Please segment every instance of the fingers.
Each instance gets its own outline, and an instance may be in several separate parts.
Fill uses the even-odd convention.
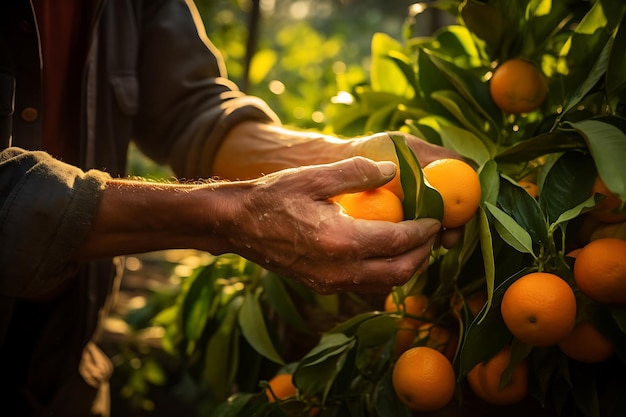
[[[309,178],[310,181],[315,181],[317,185],[316,190],[317,194],[316,198],[326,198],[345,193],[362,191],[379,187],[387,183],[395,176],[396,170],[396,166],[393,162],[387,161],[376,162],[366,158],[360,157],[354,157],[334,163],[315,167],[315,171]]]
[[[324,294],[347,291],[383,293],[395,286],[404,284],[418,272],[423,272],[428,265],[428,260],[440,228],[440,223],[432,219],[421,219],[421,220],[396,223],[369,221],[355,221],[355,226],[360,229],[359,234],[351,238],[351,247],[345,248],[333,247],[330,251],[338,253],[334,259],[318,266],[308,279],[301,279],[305,274],[297,278],[307,286],[320,293]]]

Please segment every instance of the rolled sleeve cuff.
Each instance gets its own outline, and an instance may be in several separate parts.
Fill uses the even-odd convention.
[[[0,218],[0,266],[3,271],[0,281],[0,290],[3,294],[16,297],[38,296],[52,290],[72,276],[78,266],[72,259],[72,255],[85,240],[97,211],[102,193],[110,176],[105,172],[93,170],[86,172],[57,160],[44,152],[33,152],[11,148],[3,152],[0,161],[0,191],[2,195]]]

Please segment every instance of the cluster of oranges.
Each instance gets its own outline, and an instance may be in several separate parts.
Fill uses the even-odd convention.
[[[598,363],[607,360],[614,352],[614,344],[586,316],[577,311],[577,298],[574,287],[579,289],[583,296],[594,302],[611,305],[626,304],[626,241],[615,238],[596,239],[568,256],[575,258],[573,273],[574,280],[571,284],[555,274],[544,272],[535,272],[522,276],[506,289],[500,307],[500,313],[505,324],[514,337],[529,346],[557,346],[564,355],[579,362]],[[432,411],[442,408],[450,402],[457,387],[457,380],[452,363],[457,349],[458,336],[453,329],[442,327],[434,323],[438,318],[425,295],[408,295],[401,305],[394,306],[391,293],[384,306],[387,311],[402,313],[402,319],[398,319],[394,353],[398,358],[393,369],[393,384],[399,399],[410,408],[417,411]],[[515,404],[528,396],[528,359],[511,363],[511,345],[507,345],[488,360],[477,364],[466,375],[467,384],[477,396],[487,403],[495,405]],[[482,293],[471,313],[475,317],[487,298]],[[439,329],[426,336],[423,329]]]
[[[583,363],[600,363],[614,354],[614,345],[588,316],[582,306],[590,302],[609,305],[626,304],[626,241],[603,236],[566,255],[574,260],[571,279],[567,280],[551,272],[533,272],[520,277],[506,289],[499,307],[504,324],[517,340],[532,347],[556,346],[567,357]],[[487,301],[486,292],[478,292],[461,300],[453,297],[444,313],[425,294],[410,294],[400,298],[393,292],[386,297],[384,311],[396,317],[396,330],[393,342],[393,356],[392,383],[399,400],[412,410],[426,412],[441,409],[452,401],[460,380],[453,365],[460,345],[458,321],[441,319],[451,315],[460,321],[462,306],[473,317],[477,316]],[[474,394],[488,404],[505,405],[517,403],[529,395],[529,369],[528,358],[512,362],[512,346],[508,344],[488,360],[477,364],[466,374],[465,381]],[[480,201],[480,185],[477,175],[469,165],[457,160],[441,160],[423,168],[425,179],[441,194],[444,201],[444,227],[460,227],[472,217]],[[335,200],[352,217],[399,222],[403,219],[401,193],[390,191],[399,186],[397,175],[391,184],[375,190],[341,196]],[[626,215],[614,211],[622,203],[598,178],[592,192],[606,196],[589,215],[603,222],[626,221]],[[291,374],[280,374],[269,382],[268,398],[272,401],[297,396]],[[533,197],[537,198],[537,185],[520,180],[519,184]],[[317,415],[320,407],[311,407],[308,416]]]

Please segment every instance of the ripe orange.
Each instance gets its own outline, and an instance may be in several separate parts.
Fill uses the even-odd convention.
[[[464,306],[469,311],[472,317],[476,317],[485,305],[488,299],[487,291],[482,291],[475,292],[463,298],[455,294],[450,301],[450,307],[455,311],[457,315],[461,316]]]
[[[609,358],[614,351],[614,344],[600,332],[592,322],[588,321],[584,321],[577,325],[571,333],[564,339],[558,345],[562,352],[567,356],[578,361],[588,363],[596,363],[601,362]]]
[[[477,396],[487,403],[494,405],[507,405],[517,403],[527,396],[528,392],[528,366],[526,360],[515,365],[512,371],[510,381],[505,386],[501,386],[501,378],[504,371],[509,366],[510,360],[511,350],[510,346],[506,346],[489,360],[485,362],[479,363],[467,374],[467,381],[471,388]]]
[[[400,176],[400,171],[398,167],[397,167],[395,177],[387,183],[382,186],[383,188],[388,189],[394,193],[401,201],[404,197],[404,193],[401,185]]]
[[[471,295],[464,300],[469,310],[473,317],[476,317],[486,304],[488,300],[488,295],[486,291],[481,291]]]
[[[407,314],[411,316],[430,318],[432,317],[432,312],[428,311],[429,303],[428,297],[422,294],[413,294],[407,295],[401,303],[397,305],[394,301],[393,293],[389,293],[385,299],[384,310],[387,312],[397,312],[400,314]],[[395,335],[394,348],[394,355],[397,357],[413,345],[416,337],[417,327],[424,323],[423,321],[409,316],[397,319],[397,330]]]
[[[424,346],[420,346],[409,349],[400,356],[394,366],[392,376],[392,384],[398,397],[406,406],[415,411],[434,411],[442,408],[452,400],[456,386],[455,374],[451,363],[442,353],[432,348]]]
[[[577,258],[578,254],[581,252],[582,248],[576,248],[574,249],[573,249],[566,254],[566,256],[574,258]]]
[[[444,158],[432,162],[423,168],[423,172],[429,184],[439,192],[443,200],[443,214],[442,225],[446,228],[456,228],[464,225],[473,217],[480,203],[481,195],[481,187],[478,175],[474,169],[468,164],[461,160],[450,158]]]
[[[297,389],[293,382],[293,375],[290,373],[282,373],[276,375],[268,381],[268,383],[271,389],[266,389],[265,393],[270,403],[274,402],[277,400],[284,400],[288,398],[296,396],[297,392]],[[318,415],[321,409],[317,406],[307,406],[308,411],[307,416],[310,417],[314,417]]]
[[[372,220],[383,220],[393,222],[400,222],[404,218],[401,199],[389,189],[382,187],[374,189],[361,192],[344,194],[338,199],[338,203],[343,209],[345,213],[354,218]]]
[[[537,198],[538,194],[538,186],[535,184],[531,182],[527,181],[518,181],[518,183],[531,197],[536,198]]]
[[[589,212],[591,216],[600,221],[606,223],[617,223],[626,221],[626,213],[613,212],[614,210],[619,208],[622,203],[622,201],[616,194],[609,190],[603,180],[598,175],[592,187],[592,194],[598,193],[603,195],[606,197],[598,203],[598,206]]]
[[[428,312],[429,304],[429,298],[423,294],[407,295],[400,304],[396,305],[393,298],[393,293],[389,293],[386,298],[384,308],[386,312],[397,312],[419,317],[432,318],[432,312]],[[423,323],[423,321],[412,317],[408,317],[407,320],[417,327]]]
[[[451,362],[455,357],[458,341],[458,332],[443,326],[430,323],[424,323],[417,328],[417,345],[426,346],[436,349],[445,355]]]
[[[601,303],[615,303],[619,304],[626,303],[626,241],[615,238],[603,238],[588,242],[577,255],[574,265],[574,278],[577,285],[582,292],[590,298]]]
[[[276,375],[268,381],[268,383],[271,389],[266,389],[266,394],[270,402],[274,402],[276,399],[281,400],[297,395],[297,389],[293,383],[293,375],[289,373],[283,373]]]
[[[510,114],[519,114],[529,112],[539,108],[546,99],[548,91],[548,86],[544,76],[539,68],[535,65],[527,60],[519,58],[515,58],[504,62],[498,65],[494,71],[489,83],[489,87],[491,96],[496,105],[503,111]]]
[[[534,272],[517,279],[505,292],[501,304],[501,314],[506,325],[513,335],[524,343],[534,346],[547,346],[556,344],[571,332],[574,327],[576,318],[576,299],[573,291],[569,284],[557,275],[541,272]]]
[[[417,328],[414,323],[412,319],[399,319],[397,322],[397,327],[394,339],[393,351],[394,357],[398,357],[407,350],[412,347],[415,341],[417,333]]]

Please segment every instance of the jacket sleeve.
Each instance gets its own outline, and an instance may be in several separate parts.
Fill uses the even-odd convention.
[[[13,147],[0,151],[0,294],[11,297],[29,297],[41,295],[55,288],[71,276],[78,266],[70,261],[72,252],[84,241],[97,210],[101,195],[109,175],[100,171],[90,171],[86,172],[52,158],[49,154],[39,151],[28,151]]]
[[[221,141],[231,127],[244,120],[251,120],[279,124],[279,119],[262,99],[244,94],[227,78],[221,56],[208,39],[192,0],[163,0],[145,2],[142,19],[140,55],[138,72],[139,84],[139,109],[135,140],[144,153],[161,163],[169,162],[178,177],[206,177],[212,175],[212,161]]]

